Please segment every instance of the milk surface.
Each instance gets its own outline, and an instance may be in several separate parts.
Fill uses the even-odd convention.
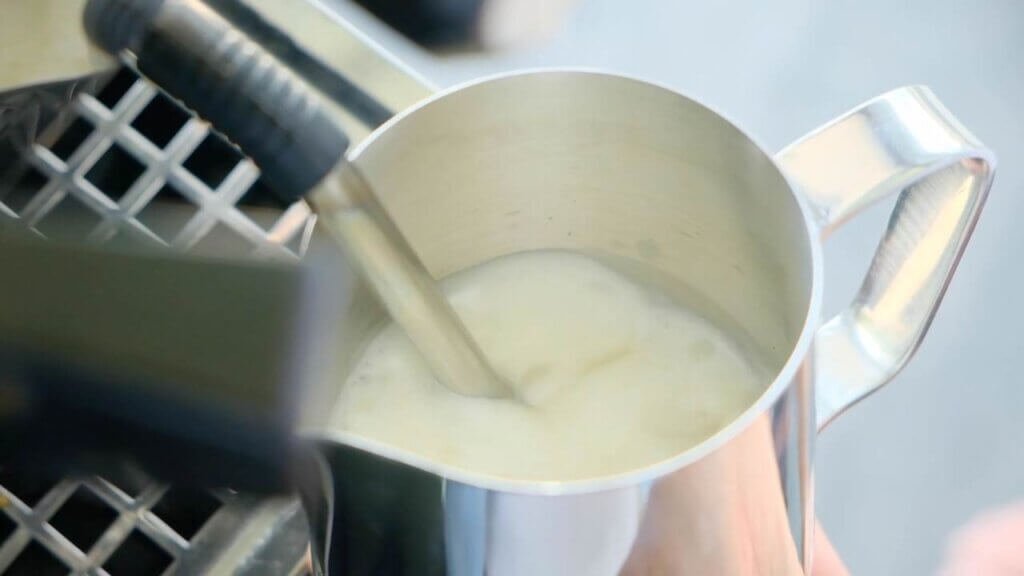
[[[494,367],[514,387],[517,397],[499,400],[460,396],[439,385],[405,334],[394,323],[381,330],[368,345],[343,386],[333,418],[334,429],[384,442],[426,458],[476,473],[517,480],[571,481],[625,472],[672,457],[706,439],[751,405],[765,385],[766,372],[747,358],[729,335],[676,300],[591,258],[570,252],[538,251],[504,256],[451,276],[443,282],[445,294]]]

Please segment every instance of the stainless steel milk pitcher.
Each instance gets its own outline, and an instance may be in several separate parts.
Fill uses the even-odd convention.
[[[928,328],[980,212],[993,177],[994,158],[925,87],[900,88],[869,101],[773,155],[712,109],[662,86],[609,73],[572,70],[545,70],[505,74],[456,86],[410,105],[347,152],[347,161],[360,171],[436,278],[501,255],[535,249],[572,250],[638,261],[685,286],[709,304],[704,312],[748,338],[774,376],[751,407],[704,442],[657,464],[616,475],[568,482],[528,482],[486,476],[428,461],[397,447],[331,431],[326,424],[334,399],[360,347],[386,317],[364,286],[355,286],[340,319],[340,344],[305,412],[304,433],[319,443],[330,474],[312,480],[304,498],[311,517],[318,571],[333,574],[543,575],[684,574],[798,573],[810,567],[814,524],[812,469],[815,434],[838,414],[891,379],[911,357]],[[822,244],[828,234],[874,201],[891,194],[900,195],[859,294],[844,312],[822,323]],[[194,0],[164,0],[144,16],[159,21],[163,10],[188,10]],[[239,70],[259,49],[254,42],[223,60]],[[197,52],[215,63],[223,47],[214,40]],[[227,94],[246,99],[255,86],[238,84]],[[210,65],[201,55],[193,66]],[[390,74],[399,69],[383,58]]]
[[[777,374],[754,405],[711,438],[665,462],[618,476],[573,482],[526,483],[482,477],[421,460],[394,447],[327,432],[323,440],[334,474],[334,523],[329,565],[332,573],[538,574],[752,574],[747,562],[770,562],[775,574],[810,566],[813,534],[812,460],[815,434],[844,409],[888,381],[907,362],[924,335],[979,214],[992,179],[994,157],[923,87],[901,88],[878,97],[771,156],[731,123],[701,104],[657,85],[613,75],[575,71],[539,71],[499,76],[448,90],[402,113],[350,153],[435,275],[441,276],[502,254],[549,247],[639,259],[693,288],[748,334]],[[873,201],[893,193],[901,195],[858,296],[842,314],[821,324],[822,241],[827,234]],[[366,336],[368,302],[355,298],[342,331],[352,351]],[[331,383],[339,386],[353,352],[341,355]]]

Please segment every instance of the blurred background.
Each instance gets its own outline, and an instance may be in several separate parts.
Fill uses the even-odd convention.
[[[673,2],[665,0],[580,0],[553,40],[513,53],[440,57],[422,52],[347,3],[333,2],[337,9],[432,81],[443,87],[484,74],[525,67],[578,66],[606,69],[656,81],[698,99],[731,119],[773,152],[817,126],[883,91],[907,84],[926,84],[999,158],[999,168],[987,207],[925,344],[907,369],[888,387],[844,415],[822,435],[817,452],[817,498],[820,518],[854,575],[935,574],[950,534],[977,512],[1024,498],[1024,468],[1020,408],[1024,401],[1024,381],[1017,361],[1024,358],[1024,255],[1024,110],[1024,3],[1014,0],[988,0],[983,2],[874,0],[819,2],[807,0],[704,2]],[[826,313],[837,311],[854,293],[886,221],[888,206],[880,206],[832,236],[826,247]]]

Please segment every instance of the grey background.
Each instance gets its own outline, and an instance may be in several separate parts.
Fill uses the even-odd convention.
[[[906,84],[928,84],[954,113],[1001,158],[989,204],[929,336],[916,358],[894,383],[837,421],[820,439],[817,462],[819,516],[854,575],[935,574],[950,534],[978,511],[1024,497],[1024,435],[1018,425],[1024,394],[1017,360],[1024,360],[1024,225],[1019,220],[1024,211],[1024,4],[1018,0],[937,0],[911,2],[890,0],[681,2],[670,0],[582,0],[558,36],[547,44],[512,54],[439,59],[415,50],[358,12],[343,10],[354,22],[440,86],[512,68],[560,65],[597,67],[655,80],[698,99],[729,116],[771,150],[777,150],[800,135],[878,93]],[[883,206],[841,230],[826,246],[826,311],[837,311],[854,293],[887,217]]]

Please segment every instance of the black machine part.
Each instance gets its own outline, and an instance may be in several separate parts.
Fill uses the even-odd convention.
[[[260,491],[289,490],[296,458],[305,458],[293,430],[311,365],[308,329],[313,318],[308,266],[231,261],[48,242],[26,236],[0,236],[0,265],[5,271],[0,292],[0,378],[0,461],[13,466],[41,468],[46,473],[100,472],[126,458],[162,478],[182,483]]]
[[[284,203],[291,203],[307,192],[342,160],[349,143],[347,136],[325,110],[305,83],[260,45],[247,36],[209,6],[198,0],[90,0],[85,11],[85,28],[94,42],[112,54],[132,53],[140,71],[173,96],[179,99],[231,139],[260,166],[263,178]]]

